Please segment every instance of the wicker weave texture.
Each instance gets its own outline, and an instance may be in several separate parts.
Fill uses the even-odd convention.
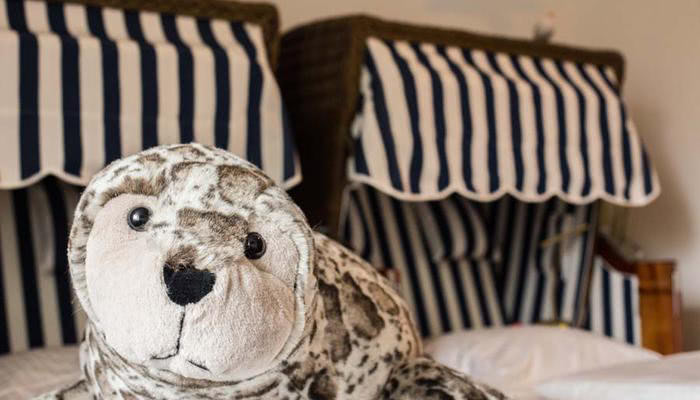
[[[150,0],[146,1],[140,0],[31,0],[40,1],[81,4],[90,6],[105,7],[139,11],[149,11],[161,13],[180,15],[187,15],[196,17],[213,19],[214,18],[253,23],[261,26],[270,63],[273,69],[276,65],[279,45],[279,19],[277,10],[273,5],[265,3],[254,3],[225,0]]]

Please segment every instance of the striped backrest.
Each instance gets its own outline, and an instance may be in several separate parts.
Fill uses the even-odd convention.
[[[360,184],[348,187],[341,223],[341,237],[347,245],[375,266],[396,269],[400,278],[398,289],[411,307],[421,331],[427,337],[455,330],[516,323],[530,324],[558,320],[578,326],[583,321],[583,328],[635,345],[641,345],[638,284],[638,277],[617,271],[593,253],[597,205],[575,206],[554,198],[542,203],[526,203],[508,196],[491,203],[477,203],[455,195],[444,200],[423,202],[406,202],[391,197],[369,186]]]
[[[586,283],[590,269],[595,235],[596,205],[575,206],[554,198],[542,203],[526,203],[510,197],[505,197],[488,205],[488,219],[494,246],[494,259],[497,263],[499,291],[509,323],[532,323],[544,321],[560,320],[570,323],[577,323],[586,298]]]
[[[507,197],[485,206],[493,242],[493,257],[496,262],[498,287],[508,323],[526,323],[559,320],[575,325],[583,324],[583,328],[630,344],[641,345],[641,333],[639,307],[638,277],[615,270],[600,256],[594,254],[595,228],[597,205],[575,206],[554,198],[544,203],[526,203]]]
[[[639,300],[639,281],[637,276],[620,272],[610,265],[601,257],[597,256],[594,260],[589,299],[586,309],[586,318],[584,327],[594,332],[631,344],[642,345],[641,330],[641,318]]]
[[[0,190],[0,353],[15,352],[37,347],[76,343],[81,339],[85,318],[77,303],[73,301],[66,254],[69,226],[81,189],[51,177],[29,187],[15,190]]]
[[[493,264],[486,257],[489,252],[489,238],[482,217],[477,209],[467,200],[458,196],[452,196],[445,200],[429,202],[403,202],[366,185],[355,185],[347,191],[341,231],[341,236],[348,246],[375,266],[396,269],[400,278],[398,289],[411,308],[421,333],[427,337],[458,329],[503,325],[504,318],[493,273]]]
[[[659,194],[658,179],[621,99],[617,79],[612,69],[607,66],[455,46],[368,37],[359,83],[360,103],[352,129],[353,145],[348,170],[349,180],[370,184],[397,198],[419,200],[443,198],[454,192],[477,201],[492,201],[508,193],[526,202],[544,201],[555,195],[573,204],[589,203],[597,199],[628,205],[644,205]]]
[[[0,149],[0,189],[25,186],[50,172],[71,183],[85,185],[93,174],[113,160],[159,144],[197,142],[227,149],[261,167],[276,181],[288,187],[300,180],[292,138],[276,81],[270,67],[261,27],[253,23],[68,3],[24,0],[0,0],[0,74],[3,78],[0,82],[0,129],[3,133],[3,145]]]

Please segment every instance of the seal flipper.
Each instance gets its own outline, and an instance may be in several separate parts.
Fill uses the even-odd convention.
[[[408,360],[394,367],[380,396],[381,400],[410,400],[414,399],[437,400],[449,399],[460,400],[503,400],[507,399],[502,393],[483,384],[475,382],[466,376],[427,357],[421,357]]]

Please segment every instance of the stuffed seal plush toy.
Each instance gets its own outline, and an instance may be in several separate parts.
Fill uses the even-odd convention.
[[[503,395],[425,357],[406,305],[383,277],[361,259],[333,241],[311,230],[303,215],[287,194],[256,167],[222,150],[195,144],[157,147],[114,162],[96,175],[83,193],[75,214],[68,251],[71,276],[76,294],[89,319],[81,349],[82,381],[42,397],[49,399],[403,399],[503,399]]]

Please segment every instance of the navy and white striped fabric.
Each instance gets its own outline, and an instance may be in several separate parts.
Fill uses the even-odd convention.
[[[159,144],[198,142],[230,150],[261,167],[277,182],[289,188],[300,180],[300,171],[279,90],[268,62],[261,27],[249,23],[96,7],[70,3],[14,0],[0,0],[0,128],[3,144],[0,148],[0,188],[7,189],[27,186],[50,173],[74,184],[86,184],[94,173],[113,160]]]
[[[610,67],[441,45],[368,38],[360,85],[361,102],[353,125],[354,151],[348,163],[349,180],[369,184],[397,198],[408,200],[436,200],[453,193],[478,201],[490,201],[509,194],[521,200],[535,202],[557,196],[572,204],[589,203],[597,199],[625,205],[644,205],[653,200],[660,192],[657,175],[621,99],[615,75]]]
[[[587,312],[586,328],[594,332],[631,344],[642,345],[641,330],[641,317],[639,305],[639,282],[637,276],[618,271],[607,263],[602,257],[596,257],[593,266],[590,295]]]
[[[363,256],[375,264],[396,267],[403,278],[401,290],[417,314],[423,334],[436,334],[471,324],[460,324],[477,314],[482,321],[485,309],[503,310],[499,323],[531,323],[559,320],[577,324],[585,320],[594,331],[639,345],[638,297],[635,279],[593,262],[597,200],[636,206],[647,204],[660,193],[658,179],[622,102],[614,73],[609,67],[430,44],[369,38],[359,84],[361,101],[352,128],[354,147],[348,162],[349,189],[345,200],[342,236]],[[488,275],[488,291],[497,293],[498,299],[486,298],[492,306],[473,311],[457,306],[485,290],[463,286],[465,276],[449,275],[458,271]],[[590,274],[594,277],[590,291],[586,291]]]
[[[411,202],[397,200],[369,186],[360,184],[347,189],[342,220],[341,236],[347,245],[375,266],[395,268],[401,277],[399,290],[412,308],[422,333],[429,336],[460,329],[516,323],[528,324],[558,320],[576,325],[583,320],[585,329],[637,345],[641,344],[638,285],[637,277],[616,271],[593,253],[598,205],[575,206],[554,198],[542,203],[526,203],[509,196],[492,203],[477,203],[455,195],[441,201]],[[592,280],[587,291],[589,275]]]
[[[66,254],[69,226],[79,198],[80,188],[64,183],[53,177],[49,177],[30,187],[16,190],[0,190],[0,273],[0,353],[15,352],[38,347],[75,343],[81,339],[86,317],[79,309],[78,303],[73,301]]]
[[[427,337],[459,329],[502,325],[504,320],[493,272],[493,265],[486,257],[489,252],[488,232],[478,210],[467,200],[458,196],[452,196],[445,200],[436,202],[402,202],[365,185],[357,185],[349,189],[346,194],[341,236],[347,245],[375,266],[397,269],[400,278],[399,291],[412,309],[421,333]]]
[[[493,257],[498,267],[498,285],[508,322],[513,323],[532,323],[557,320],[574,324],[578,322],[586,297],[585,289],[593,254],[597,205],[575,206],[554,198],[542,203],[525,203],[511,197],[504,197],[498,201],[487,205],[489,211],[488,218],[494,250]]]

